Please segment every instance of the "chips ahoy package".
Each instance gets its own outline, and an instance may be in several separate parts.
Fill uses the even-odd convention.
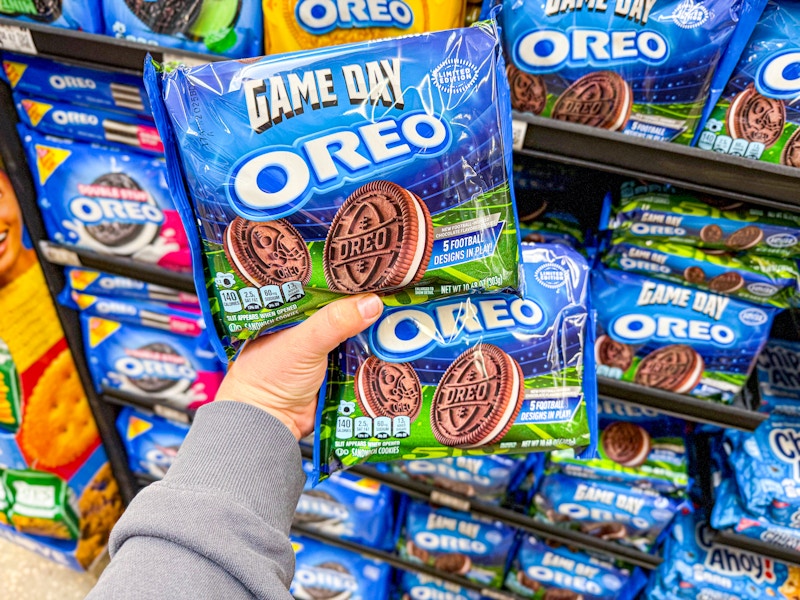
[[[1,0],[0,5],[0,16],[5,17],[17,18],[22,21],[84,31],[90,33],[102,33],[102,21],[99,0]]]
[[[433,508],[427,504],[419,502],[411,502],[408,507],[405,530],[398,544],[398,552],[403,559],[428,565],[439,571],[457,574],[487,586],[498,587],[502,584],[507,558],[514,544],[516,530],[501,522],[475,517],[469,514],[445,508]]]
[[[327,397],[318,404],[315,459],[322,480],[331,472],[365,462],[524,453],[569,448],[592,453],[596,430],[596,384],[591,353],[588,357],[583,348],[591,348],[592,325],[587,300],[588,267],[584,258],[566,245],[522,244],[522,297],[506,293],[478,294],[442,299],[418,306],[388,307],[371,327],[342,344],[329,372]]]
[[[592,272],[592,302],[597,311],[597,337],[595,348],[598,375],[677,393],[729,403],[744,385],[754,366],[756,358],[766,342],[776,308],[751,304],[731,297],[600,267]]]
[[[126,406],[120,412],[115,423],[127,454],[129,467],[135,473],[140,473],[156,478],[162,478],[172,464],[189,430],[189,425],[168,420],[158,416],[142,412]]]
[[[174,404],[177,408],[194,409],[207,402],[212,401],[224,375],[224,371],[215,354],[209,349],[204,335],[198,336],[178,335],[169,332],[82,313],[81,321],[90,371],[95,385],[99,392],[103,387]]]
[[[166,182],[166,168],[163,159],[79,142],[42,136],[20,125],[19,129],[38,194],[38,201],[49,237],[54,241],[116,256],[129,257],[138,261],[155,264],[170,270],[185,271],[192,266],[186,235]]]
[[[531,2],[504,0],[501,21],[505,48],[511,64],[508,75],[512,93],[512,105],[516,110],[660,141],[690,142],[711,86],[715,68],[736,29],[741,28],[745,40],[752,30],[765,0],[642,0],[610,2],[599,0],[575,3],[570,0],[546,0]]]
[[[66,267],[65,272],[67,284],[72,290],[82,293],[94,295],[112,295],[119,299],[146,300],[176,304],[199,308],[198,300],[196,295],[179,290],[144,282],[139,280],[79,267]]]
[[[354,600],[372,600],[388,597],[391,580],[391,568],[388,564],[364,557],[360,554],[343,549],[329,546],[321,542],[300,536],[292,535],[291,540],[295,555],[295,570],[289,593],[297,600],[341,599]]]
[[[3,52],[1,77],[5,77],[14,92],[40,99],[48,99],[151,117],[149,105],[141,79],[134,75],[79,66],[68,63],[26,55],[7,52]]]
[[[795,0],[773,0],[768,3],[723,92],[711,109],[696,143],[698,147],[730,155],[738,156],[796,167],[800,166],[800,84],[795,72],[800,65],[800,3]]]
[[[105,33],[110,36],[130,41],[176,48],[193,52],[218,54],[234,58],[245,58],[262,55],[263,51],[262,18],[261,0],[101,0],[105,25]]]
[[[483,596],[477,592],[450,582],[426,575],[404,570],[400,576],[398,600],[483,600]]]
[[[335,474],[325,482],[312,489],[312,479],[309,478],[295,510],[294,523],[316,530],[322,533],[348,540],[377,549],[391,551],[395,544],[395,494],[391,489],[377,481],[343,472]],[[307,474],[313,473],[313,463],[304,460],[303,467]]]
[[[296,321],[341,295],[381,291],[386,306],[404,306],[458,293],[517,288],[518,236],[511,185],[511,125],[503,59],[496,31],[489,22],[469,28],[263,58],[252,62],[224,62],[158,74],[152,64],[146,65],[146,81],[162,138],[167,140],[171,182],[196,251],[195,278],[197,288],[209,294],[204,300],[227,353],[232,356],[244,340]]]
[[[779,411],[800,416],[800,343],[771,338],[759,356],[756,366],[761,410],[767,412]]]
[[[505,579],[505,587],[522,596],[539,600],[561,599],[604,600],[632,600],[644,585],[645,581],[644,575],[638,569],[633,572],[583,552],[573,551],[564,546],[546,543],[530,535],[525,535]]]

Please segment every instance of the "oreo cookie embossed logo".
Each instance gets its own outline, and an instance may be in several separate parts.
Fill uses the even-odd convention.
[[[401,0],[350,0],[346,1],[324,0],[301,0],[296,4],[295,13],[298,23],[309,32],[316,35],[321,35],[336,29],[362,28],[369,27],[381,27],[403,29],[409,28],[414,23],[414,14],[410,7]]]
[[[800,49],[795,48],[782,51],[769,56],[760,65],[755,78],[755,85],[758,92],[770,98],[791,100],[795,98],[800,92]]]
[[[547,324],[543,309],[530,299],[506,295],[483,296],[480,300],[444,300],[410,308],[387,309],[369,331],[369,345],[372,353],[381,359],[390,362],[403,362],[417,359],[425,355],[437,346],[448,346],[463,342],[475,342],[513,333],[534,333]]]

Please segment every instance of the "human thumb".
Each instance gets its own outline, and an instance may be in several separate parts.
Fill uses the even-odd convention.
[[[340,299],[328,304],[299,325],[288,330],[284,340],[288,352],[296,353],[299,362],[314,363],[324,358],[343,341],[358,334],[377,320],[383,309],[383,303],[376,294],[365,294]]]

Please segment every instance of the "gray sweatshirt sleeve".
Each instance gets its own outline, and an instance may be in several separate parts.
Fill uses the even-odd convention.
[[[226,401],[212,403],[199,409],[190,431],[175,461],[162,481],[149,486],[136,496],[112,532],[110,543],[112,561],[87,599],[180,599],[219,598],[229,600],[241,598],[290,599],[288,589],[294,570],[294,555],[288,536],[295,508],[305,481],[298,444],[288,428],[263,410],[243,403]]]

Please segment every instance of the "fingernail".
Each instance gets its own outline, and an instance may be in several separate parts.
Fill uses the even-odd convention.
[[[383,304],[380,298],[377,295],[371,294],[358,299],[357,306],[359,311],[363,319],[367,320],[371,320],[377,317],[383,311]]]

